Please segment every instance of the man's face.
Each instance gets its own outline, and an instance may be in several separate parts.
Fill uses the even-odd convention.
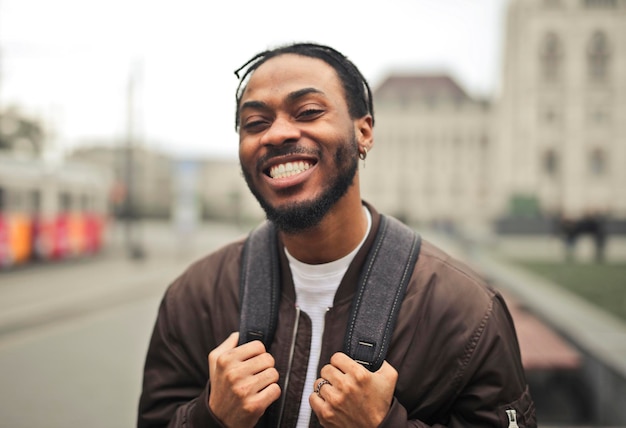
[[[295,232],[316,226],[341,198],[351,189],[358,166],[358,146],[354,119],[350,118],[342,85],[333,68],[321,60],[292,54],[286,54],[268,60],[253,73],[242,96],[239,108],[240,130],[239,155],[243,173],[249,187],[271,220],[283,231]]]

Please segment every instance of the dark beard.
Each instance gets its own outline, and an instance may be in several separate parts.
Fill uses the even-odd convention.
[[[272,221],[280,231],[290,234],[307,230],[317,226],[330,210],[346,193],[353,183],[358,167],[358,144],[353,134],[350,143],[340,145],[334,157],[334,162],[337,173],[328,186],[317,198],[301,202],[296,202],[280,207],[272,207],[253,186],[250,174],[242,168],[244,176],[249,188],[265,212],[268,220]]]

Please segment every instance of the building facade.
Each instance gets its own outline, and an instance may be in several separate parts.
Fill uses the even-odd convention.
[[[626,0],[513,0],[508,7],[501,95],[498,99],[496,117],[498,145],[496,149],[494,192],[500,213],[510,212],[516,201],[524,200],[532,202],[541,213],[576,218],[597,212],[617,218],[626,218],[626,95]]]
[[[391,75],[374,90],[375,112],[376,117],[374,146],[367,158],[361,174],[365,198],[370,200],[383,211],[393,214],[410,223],[453,223],[483,221],[490,209],[490,170],[493,141],[491,127],[492,112],[489,102],[472,98],[452,79],[445,75]]]
[[[376,112],[375,147],[362,174],[366,196],[383,209],[412,222],[451,221],[455,223],[491,223],[501,218],[521,216],[582,218],[593,213],[620,219],[626,219],[626,53],[626,0],[511,0],[508,7],[500,92],[490,102],[472,99],[448,76],[392,75],[374,90]]]
[[[168,155],[139,146],[127,147],[122,145],[102,144],[96,143],[92,145],[80,147],[68,155],[68,159],[96,165],[109,171],[113,179],[110,198],[112,211],[118,215],[124,215],[129,208],[127,199],[130,194],[132,201],[132,208],[134,215],[157,217],[166,217],[170,215],[172,199],[172,160]]]
[[[163,218],[198,217],[239,222],[256,222],[264,218],[263,212],[256,200],[249,191],[240,171],[239,162],[235,159],[202,158],[192,159],[178,159],[166,153],[150,149],[144,146],[136,146],[132,148],[101,143],[78,148],[69,155],[69,159],[92,164],[108,170],[113,178],[113,185],[111,189],[111,202],[114,213],[118,215],[124,215],[124,210],[128,209],[129,179],[129,162],[132,163],[131,181],[134,214],[144,217]]]

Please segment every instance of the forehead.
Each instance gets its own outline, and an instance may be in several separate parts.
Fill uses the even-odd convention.
[[[344,96],[343,88],[340,80],[334,68],[321,59],[294,54],[283,54],[268,60],[258,67],[252,74],[242,95],[242,101],[271,95],[278,96],[285,95],[304,88],[314,88],[320,90],[328,96]]]

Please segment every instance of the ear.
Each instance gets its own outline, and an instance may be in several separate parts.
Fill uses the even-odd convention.
[[[366,148],[369,152],[373,147],[374,142],[373,127],[372,118],[369,114],[355,120],[355,133],[359,146]]]

